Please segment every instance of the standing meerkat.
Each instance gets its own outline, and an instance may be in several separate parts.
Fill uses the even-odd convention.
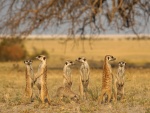
[[[35,76],[35,81],[37,86],[39,90],[40,98],[43,104],[44,103],[47,101],[49,105],[50,103],[50,99],[48,94],[47,83],[47,67],[46,60],[46,56],[42,55],[40,55],[36,57],[37,59],[41,61],[41,64],[40,64],[37,72]]]
[[[80,62],[81,64],[82,62],[80,69],[80,76],[79,87],[80,97],[83,99],[87,99],[87,95],[89,80],[90,72],[90,68],[88,63],[86,59],[87,58],[81,57],[79,57],[76,61]]]
[[[32,66],[32,60],[25,60],[24,62],[26,66],[25,76],[26,80],[25,94],[25,95],[29,97],[32,103],[33,99],[32,97],[33,95],[33,90],[34,78],[34,74]]]
[[[70,61],[66,61],[63,69],[63,83],[64,87],[67,87],[71,89],[72,83],[72,75],[70,66],[74,65],[74,62]]]
[[[117,80],[115,86],[116,84],[117,91],[117,95],[118,95],[120,99],[122,99],[124,95],[124,85],[125,79],[124,81],[125,75],[125,69],[126,63],[122,61],[118,63],[118,67],[117,76]]]
[[[112,80],[113,76],[111,67],[110,62],[111,61],[113,61],[117,59],[115,58],[111,55],[106,55],[104,59],[103,71],[102,82],[102,88],[101,93],[98,99],[98,103],[102,103],[103,101],[103,96],[104,98],[106,94],[108,96],[108,100],[107,100],[109,103],[111,98],[112,92]],[[106,100],[106,98],[104,99]]]

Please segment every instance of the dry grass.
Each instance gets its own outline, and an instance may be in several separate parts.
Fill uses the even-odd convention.
[[[131,62],[138,64],[141,64],[149,62],[150,54],[149,49],[150,51],[150,41],[140,41],[114,40],[94,40],[88,41],[87,39],[84,43],[84,47],[87,49],[83,53],[82,41],[76,41],[75,43],[72,41],[68,41],[66,50],[64,45],[62,44],[63,40],[26,40],[25,45],[29,53],[32,54],[33,52],[33,48],[36,48],[38,50],[45,50],[49,53],[48,64],[48,78],[47,83],[48,85],[49,95],[52,99],[52,103],[55,105],[49,106],[43,106],[37,98],[35,98],[33,103],[29,103],[28,99],[22,98],[23,96],[25,85],[25,67],[23,62],[12,62],[0,63],[0,108],[0,112],[5,113],[11,112],[14,113],[42,113],[40,112],[47,113],[100,113],[98,112],[107,113],[150,113],[150,85],[149,78],[150,69],[131,69],[127,68],[126,71],[125,96],[124,100],[120,102],[103,105],[97,105],[97,100],[98,96],[101,92],[101,82],[102,70],[98,69],[92,69],[91,72],[88,100],[77,103],[71,101],[65,100],[63,102],[59,102],[57,98],[54,97],[56,93],[57,88],[62,85],[62,70],[64,63],[67,59],[73,60],[80,56],[85,56],[89,59],[97,61],[103,60],[104,55],[109,54],[113,54],[117,59],[116,63],[121,60],[126,60],[127,64]],[[79,71],[75,68],[73,68],[73,91],[79,94],[78,88],[79,80]],[[33,66],[36,73],[39,62],[33,59]],[[50,67],[56,67],[58,66],[62,69],[60,70],[51,70]],[[37,94],[37,89],[38,88],[34,87],[34,94]],[[116,67],[112,72],[116,73]],[[88,44],[91,43],[91,46]]]
[[[24,71],[15,71],[17,70],[12,71],[8,68],[3,68],[5,69],[1,70],[0,77],[1,77],[0,82],[0,112],[5,113],[11,112],[16,113],[16,112],[21,113],[31,113],[29,112],[36,113],[44,112],[57,113],[97,113],[101,112],[112,113],[135,113],[133,112],[142,113],[149,113],[150,111],[150,88],[149,75],[150,71],[147,69],[138,69],[140,70],[132,69],[127,69],[126,73],[125,94],[125,98],[122,102],[112,103],[104,105],[97,105],[97,98],[100,93],[101,85],[101,80],[102,70],[91,70],[90,84],[89,89],[90,89],[88,97],[88,100],[77,103],[70,101],[64,100],[63,102],[59,102],[57,98],[55,96],[57,88],[62,85],[62,70],[48,70],[48,78],[47,82],[48,85],[49,95],[52,99],[52,103],[55,105],[49,106],[42,106],[39,100],[36,97],[33,103],[29,103],[28,99],[24,98],[22,98],[23,96],[25,85],[25,78]],[[78,70],[74,69],[73,70],[73,91],[75,91],[78,95],[79,93],[78,89],[79,79],[79,74]],[[34,94],[37,94],[37,89],[38,88],[34,87]],[[116,69],[113,69],[114,74],[116,71]]]

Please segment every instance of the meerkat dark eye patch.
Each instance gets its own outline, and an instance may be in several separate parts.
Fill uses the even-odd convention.
[[[80,56],[78,59],[79,60],[81,60]]]
[[[69,64],[67,63],[69,62],[65,62],[65,65]]]
[[[85,57],[83,60],[86,61]]]
[[[45,58],[47,57],[43,57],[43,60],[47,59]]]
[[[39,54],[38,58],[42,57],[40,56]]]

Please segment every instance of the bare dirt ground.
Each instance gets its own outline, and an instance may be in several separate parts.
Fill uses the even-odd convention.
[[[126,73],[125,94],[125,98],[121,101],[116,102],[118,103],[101,104],[103,105],[97,104],[97,100],[98,96],[101,92],[101,82],[102,70],[98,70],[92,69],[91,72],[88,99],[83,101],[79,100],[80,101],[76,103],[76,102],[65,99],[61,102],[61,100],[60,102],[56,96],[55,98],[56,91],[58,87],[62,86],[62,70],[48,70],[48,78],[47,83],[49,92],[49,96],[50,96],[52,101],[52,105],[43,105],[40,101],[36,96],[38,92],[36,87],[34,87],[34,102],[30,103],[28,99],[23,97],[24,90],[25,86],[25,75],[24,68],[18,71],[15,70],[11,71],[12,70],[4,67],[0,69],[0,113],[10,113],[8,112],[15,113],[101,113],[150,113],[150,87],[149,76],[150,70],[148,69],[126,69]],[[78,88],[79,80],[79,71],[75,69],[72,73],[73,73],[73,85],[72,89],[75,93],[79,94]],[[116,71],[116,69],[113,69],[114,74]]]

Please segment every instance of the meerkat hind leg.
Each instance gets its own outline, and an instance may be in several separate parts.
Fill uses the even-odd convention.
[[[50,106],[51,101],[49,96],[47,95],[46,101]]]
[[[102,91],[99,97],[98,98],[98,104],[101,103],[102,105],[104,94],[105,96],[105,90],[102,90]]]
[[[107,103],[109,103],[111,99],[112,94],[111,90],[109,90],[105,93],[109,96],[108,97]]]

